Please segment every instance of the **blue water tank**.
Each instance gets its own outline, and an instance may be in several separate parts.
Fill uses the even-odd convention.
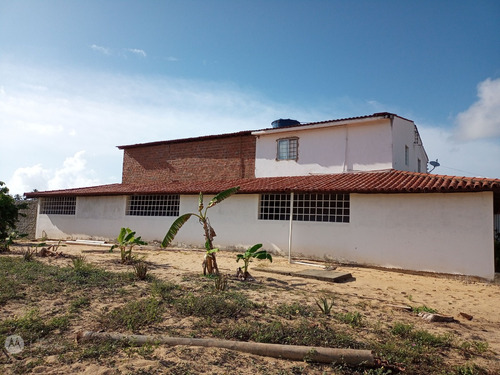
[[[278,128],[296,125],[300,125],[300,122],[296,120],[290,119],[280,119],[273,121],[271,124],[273,128]]]

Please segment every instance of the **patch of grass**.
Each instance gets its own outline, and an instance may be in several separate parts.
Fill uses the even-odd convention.
[[[119,350],[123,348],[124,343],[118,341],[108,340],[98,340],[94,342],[82,344],[79,353],[76,355],[79,360],[93,359],[98,360],[106,358],[111,357],[117,354]]]
[[[83,308],[90,306],[90,299],[87,297],[78,297],[77,299],[72,301],[70,305],[69,311],[72,313],[78,312],[79,311]]]
[[[437,310],[432,308],[430,308],[424,305],[420,306],[412,307],[412,311],[417,314],[421,312],[433,313],[437,313]]]
[[[201,317],[210,317],[214,319],[231,318],[235,318],[247,312],[251,308],[256,306],[241,293],[227,292],[220,292],[215,294],[203,294],[198,296],[191,293],[176,300],[174,305],[177,311],[183,315],[189,315]]]
[[[459,348],[462,352],[463,355],[468,358],[474,355],[481,355],[485,354],[488,350],[490,345],[486,342],[473,340],[474,341],[465,341],[459,344]]]
[[[487,373],[488,372],[475,364],[471,363],[471,364],[460,365],[454,366],[454,374],[459,375],[486,375]]]
[[[264,322],[251,321],[249,322],[238,322],[224,326],[213,331],[215,336],[227,339],[233,339],[247,341],[293,345],[302,345],[328,347],[351,348],[360,348],[364,345],[357,341],[351,336],[344,332],[339,332],[324,323],[312,323],[304,319],[299,320],[301,321],[284,324],[280,321]]]
[[[53,331],[58,330],[63,331],[67,329],[69,325],[69,316],[56,316],[48,320],[41,317],[37,309],[32,309],[25,314],[24,316],[11,319],[7,319],[0,322],[0,341],[4,342],[7,336],[15,334],[21,336],[25,342],[32,342],[46,336]]]
[[[334,318],[339,321],[343,323],[348,324],[352,327],[359,327],[363,325],[362,321],[363,317],[360,313],[356,311],[357,312],[336,313],[334,314]]]
[[[432,347],[449,347],[452,342],[452,336],[448,334],[439,335],[435,335],[425,330],[415,330],[413,324],[408,324],[397,322],[391,330],[391,333],[396,336],[398,336],[411,341],[416,345]]]
[[[295,302],[291,304],[284,303],[277,305],[274,309],[274,313],[277,315],[287,319],[292,319],[298,317],[312,317],[315,315],[313,309],[309,306],[305,304]]]
[[[0,257],[0,304],[4,304],[10,300],[17,299],[24,299],[29,290],[30,296],[36,296],[42,293],[53,294],[60,293],[67,289],[78,290],[92,288],[115,290],[121,286],[130,284],[134,279],[133,273],[114,273],[106,271],[86,262],[84,258],[76,258],[73,263],[73,267],[59,267],[45,264],[35,260],[28,262],[23,261],[23,259],[18,257]]]
[[[161,321],[164,310],[164,307],[160,301],[154,298],[149,298],[136,301],[132,301],[120,307],[113,309],[112,311],[103,313],[99,318],[100,323],[106,328],[111,329],[121,329],[125,328],[132,331],[136,331],[140,328],[151,325],[160,321]]]
[[[156,297],[169,304],[171,304],[175,299],[177,293],[180,289],[179,285],[172,282],[166,282],[158,280],[154,280],[151,285],[151,292],[152,296]]]

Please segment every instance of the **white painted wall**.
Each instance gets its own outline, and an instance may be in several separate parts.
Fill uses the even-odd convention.
[[[418,194],[351,194],[351,223],[293,222],[293,255],[336,260],[404,269],[473,275],[490,279],[494,278],[493,247],[493,192],[480,192],[476,193]],[[161,241],[175,217],[147,217],[125,216],[125,197],[89,197],[77,199],[77,212],[76,216],[58,215],[39,215],[37,236],[41,236],[42,230],[51,238],[80,238],[115,239],[121,226],[129,226],[145,239]],[[224,248],[245,248],[257,243],[263,243],[266,249],[288,254],[289,221],[258,221],[258,207],[259,195],[236,195],[209,210],[209,217],[216,232],[215,245]],[[193,217],[180,231],[174,244],[203,248],[204,241],[202,228]],[[181,214],[197,210],[197,196],[181,196]]]
[[[393,119],[392,131],[393,147],[393,169],[402,170],[414,172],[418,172],[418,167],[417,162],[419,158],[421,161],[421,172],[426,173],[427,169],[428,158],[422,145],[416,144],[415,141],[414,122],[397,117]],[[409,150],[409,164],[405,165],[405,146],[408,146]]]
[[[323,173],[321,174],[388,169],[392,168],[392,139],[390,123],[390,119],[370,119],[370,121],[326,125],[322,124],[318,128],[314,125],[303,127],[287,129],[275,129],[263,132],[259,132],[256,144],[256,154],[255,171],[256,177],[293,176]],[[277,154],[277,139],[298,137],[298,160],[276,160]]]

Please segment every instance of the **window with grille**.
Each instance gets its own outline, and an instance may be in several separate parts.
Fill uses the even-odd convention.
[[[130,196],[127,201],[126,215],[137,216],[178,216],[179,214],[180,199],[179,195],[137,195],[135,196]]]
[[[326,222],[349,223],[350,213],[350,194],[308,194],[295,194],[294,199],[293,220],[298,221],[307,221]],[[259,219],[264,220],[290,220],[290,194],[262,194],[260,200],[259,215]]]
[[[41,201],[40,214],[48,214],[71,215],[75,215],[76,207],[76,197],[47,197],[42,199]]]
[[[287,138],[285,139],[279,139],[277,142],[277,160],[298,160],[298,138]]]

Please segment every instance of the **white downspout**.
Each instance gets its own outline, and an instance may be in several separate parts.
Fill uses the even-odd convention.
[[[293,226],[293,218],[294,198],[294,194],[293,190],[290,194],[290,210],[289,229],[289,239],[288,244],[289,250],[288,259],[290,264],[291,262],[291,252],[292,246]]]

